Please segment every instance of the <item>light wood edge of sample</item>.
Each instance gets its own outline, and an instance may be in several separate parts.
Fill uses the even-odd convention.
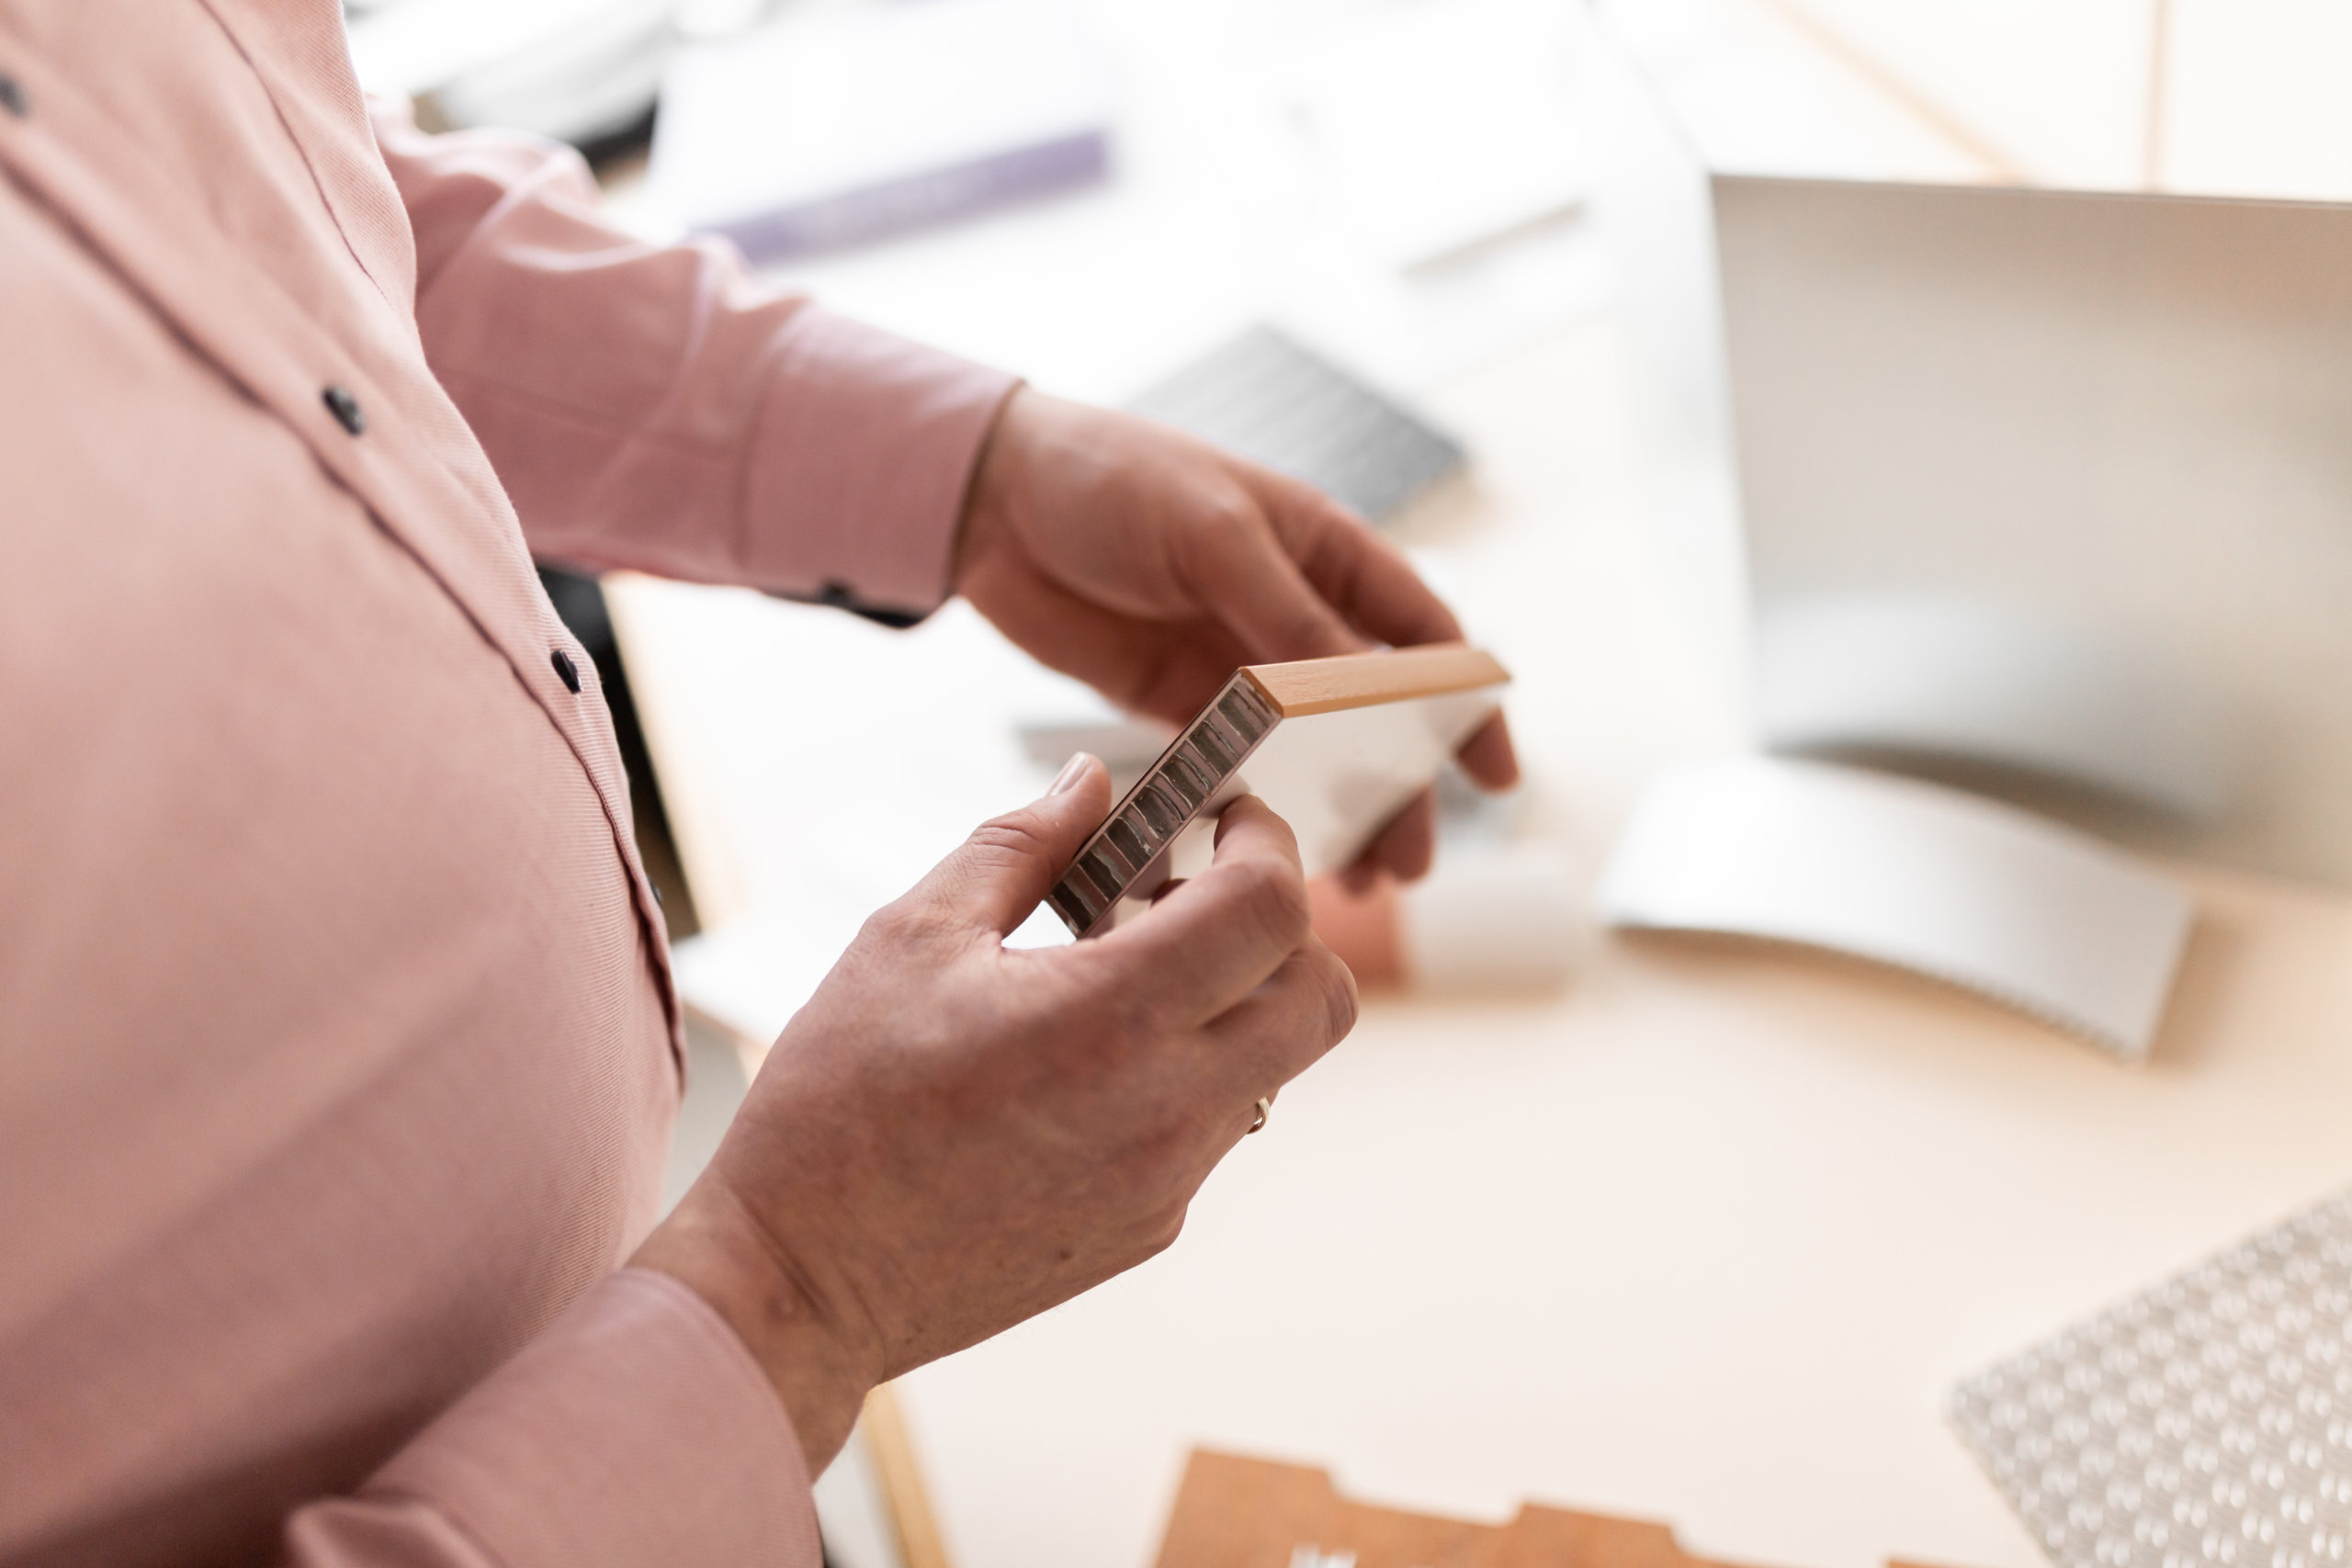
[[[1285,718],[1472,691],[1508,683],[1512,677],[1491,654],[1462,643],[1450,643],[1290,662],[1243,666],[1243,671]]]
[[[899,1543],[903,1568],[950,1568],[950,1561],[940,1534],[894,1383],[883,1383],[869,1392],[861,1416],[865,1439]]]
[[[702,928],[713,930],[741,911],[748,899],[730,851],[723,814],[709,784],[715,771],[699,763],[673,715],[672,705],[658,694],[679,690],[682,682],[663,666],[661,638],[648,635],[639,596],[660,587],[656,581],[635,572],[616,571],[601,580],[620,659],[638,698],[636,707],[639,727],[651,761],[677,857]]]

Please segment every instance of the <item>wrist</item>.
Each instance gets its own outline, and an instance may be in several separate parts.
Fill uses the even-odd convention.
[[[630,1266],[671,1274],[705,1299],[732,1328],[768,1378],[793,1426],[811,1476],[822,1471],[847,1440],[867,1393],[880,1380],[879,1357],[865,1354],[820,1305],[815,1292],[802,1282],[770,1235],[722,1183],[700,1181],[630,1258]]]
[[[958,593],[974,568],[994,554],[1010,528],[1025,485],[1040,412],[1054,406],[1054,400],[1023,382],[1005,396],[971,466],[971,479],[965,486],[965,509],[955,523],[955,542],[948,551],[948,588]]]
[[[1022,465],[1023,434],[1030,411],[1039,395],[1025,384],[1016,384],[999,405],[975,458],[950,553],[950,592],[958,592],[975,564],[991,552],[1004,525]]]

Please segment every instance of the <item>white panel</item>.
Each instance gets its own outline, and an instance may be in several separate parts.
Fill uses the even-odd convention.
[[[1352,861],[1397,810],[1442,773],[1456,750],[1498,707],[1493,691],[1477,691],[1283,719],[1244,763],[1238,779],[1221,791],[1168,851],[1169,876],[1195,875],[1209,863],[1216,819],[1224,804],[1246,792],[1260,795],[1293,829],[1309,877],[1341,868]],[[1148,870],[1136,886],[1148,891],[1158,881]]]
[[[2211,820],[2226,807],[2233,761],[2219,719],[2191,669],[2108,637],[2064,617],[1956,595],[1858,593],[1778,604],[1758,621],[1758,718],[1764,744],[1776,751],[1986,761],[2194,821]]]
[[[2237,780],[2229,806],[2198,836],[2132,839],[2275,874],[2352,882],[2352,697],[2330,672],[2352,669],[2352,208],[1746,179],[1719,181],[1716,212],[1749,568],[1762,610],[1845,594],[1954,596],[2078,626],[2164,669],[2194,670],[2237,739]],[[2120,817],[2101,829],[2126,836],[2153,830]]]
[[[1745,759],[1681,765],[1661,775],[1643,800],[1612,856],[1600,894],[1602,916],[1616,925],[1733,933],[1820,946],[1915,970],[2030,1012],[2136,1062],[2150,1049],[2194,911],[2185,892],[2088,838],[1954,790],[1820,764]]]

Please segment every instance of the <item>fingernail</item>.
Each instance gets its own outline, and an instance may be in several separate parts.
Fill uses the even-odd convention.
[[[1047,793],[1049,796],[1067,793],[1076,786],[1088,763],[1093,760],[1089,753],[1080,752],[1073,756],[1066,764],[1053,783]]]

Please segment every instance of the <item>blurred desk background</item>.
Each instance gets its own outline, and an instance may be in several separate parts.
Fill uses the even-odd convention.
[[[1673,1521],[1691,1551],[1797,1568],[1864,1568],[1891,1555],[1983,1568],[2032,1568],[2040,1554],[1941,1419],[1955,1380],[2351,1179],[2352,900],[2183,867],[2202,914],[2154,1060],[2136,1073],[1992,1006],[1890,974],[1800,953],[1591,934],[1566,989],[1537,999],[1372,1001],[1352,1040],[1283,1095],[1270,1125],[1213,1177],[1170,1255],[902,1385],[951,1554],[963,1568],[1144,1564],[1193,1443],[1324,1464],[1357,1496],[1499,1520],[1522,1496]],[[1625,353],[1597,238],[1573,219],[1410,276],[1374,256],[1294,118],[1295,73],[1384,7],[1327,0],[1105,0],[1090,9],[1123,85],[1114,175],[1103,187],[788,270],[834,308],[1019,370],[1049,390],[1117,401],[1248,322],[1270,318],[1415,398],[1470,446],[1474,480],[1408,519],[1399,536],[1518,678],[1510,705],[1531,779],[1524,826],[1594,870],[1643,781],[1660,761],[1745,746],[1740,673],[1711,652],[1730,643],[1656,545],[1623,397]],[[865,912],[901,890],[978,820],[1042,789],[1012,725],[1096,711],[1084,693],[1031,666],[959,604],[909,634],[743,593],[622,579],[607,584],[630,678],[709,942],[680,953],[690,987],[763,1030],[815,980]]]

